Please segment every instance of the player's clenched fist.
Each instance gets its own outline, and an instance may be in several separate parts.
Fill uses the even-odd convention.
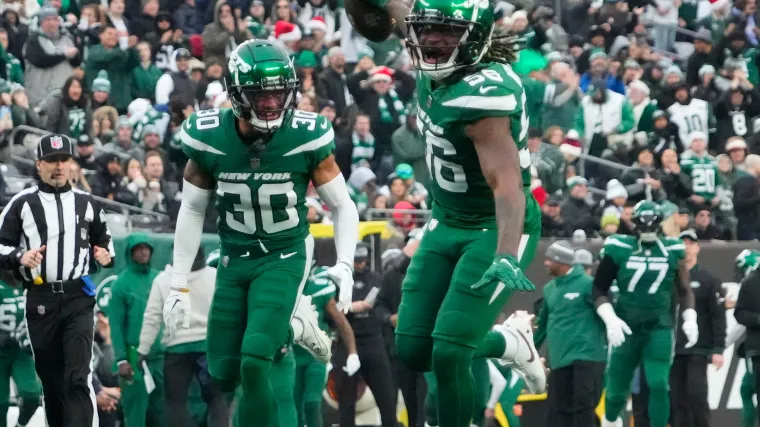
[[[43,259],[43,254],[47,246],[44,245],[39,248],[30,250],[24,253],[20,259],[20,263],[24,266],[30,268],[34,268],[38,267],[41,263]]]
[[[479,281],[472,286],[473,290],[482,289],[495,286],[493,297],[494,298],[505,288],[510,290],[523,291],[534,291],[535,287],[525,275],[519,266],[516,256],[510,255],[497,255],[492,264],[487,270]]]
[[[110,264],[111,258],[109,251],[107,249],[97,246],[93,246],[94,254],[94,258],[99,264],[104,266]]]

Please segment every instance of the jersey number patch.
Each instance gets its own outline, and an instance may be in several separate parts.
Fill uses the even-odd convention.
[[[8,298],[0,305],[0,330],[8,332],[12,332],[16,330],[17,324],[17,314],[24,309],[24,305],[25,303],[23,297],[14,299]]]
[[[453,144],[445,138],[434,135],[429,129],[425,132],[428,156],[427,161],[432,177],[441,188],[449,192],[462,193],[466,192],[468,188],[464,168],[460,165],[441,158],[434,155],[434,147],[443,151],[444,155],[451,156],[456,155],[456,150]]]
[[[693,179],[693,191],[701,193],[715,193],[715,173],[714,169],[710,168],[708,169],[696,169],[692,171]]]
[[[626,265],[626,269],[635,271],[626,290],[630,293],[633,293],[639,282],[645,273],[650,271],[658,273],[648,290],[648,294],[655,294],[662,283],[668,271],[669,267],[668,263],[650,263],[639,261],[627,261]]]
[[[272,234],[296,227],[299,223],[298,213],[296,209],[297,199],[293,182],[273,183],[262,184],[254,195],[248,184],[217,181],[217,189],[222,197],[232,197],[239,203],[233,203],[231,211],[226,212],[225,221],[229,227],[241,233],[253,235],[257,230],[257,222],[256,218],[257,212],[263,233]],[[287,204],[284,209],[273,209],[271,199],[276,196],[286,196]],[[253,197],[257,198],[258,211],[253,208]],[[275,216],[286,219],[276,221]]]

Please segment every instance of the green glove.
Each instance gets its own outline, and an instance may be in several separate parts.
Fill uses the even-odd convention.
[[[493,294],[498,295],[500,290],[498,283],[510,290],[523,291],[534,291],[535,287],[523,273],[516,258],[512,255],[497,255],[492,264],[486,271],[481,279],[471,287],[474,290],[482,290],[488,288],[496,287]]]

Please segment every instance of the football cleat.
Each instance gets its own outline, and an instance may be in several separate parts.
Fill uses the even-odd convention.
[[[319,361],[325,363],[329,362],[331,357],[331,346],[332,342],[328,335],[318,327],[318,316],[315,308],[312,304],[311,296],[301,296],[294,314],[293,320],[299,321],[303,327],[303,331],[300,337],[294,341],[305,349]]]
[[[543,393],[546,388],[546,372],[541,358],[540,358],[533,342],[533,329],[531,321],[532,316],[525,311],[517,311],[506,320],[503,325],[499,325],[494,328],[507,338],[508,343],[518,343],[515,349],[508,348],[506,353],[501,359],[524,379],[527,387],[531,393]]]

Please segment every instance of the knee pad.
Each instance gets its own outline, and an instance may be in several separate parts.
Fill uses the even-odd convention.
[[[395,339],[396,347],[396,354],[398,359],[405,365],[412,370],[419,372],[428,372],[432,370],[432,362],[433,340],[431,337],[425,337],[405,335],[396,335]]]
[[[269,373],[271,369],[272,361],[253,356],[244,355],[241,362],[240,371],[241,382],[244,389],[249,388],[254,385],[259,385],[263,383],[269,384]]]
[[[436,373],[436,377],[440,379],[441,374],[446,375],[450,374],[453,375],[457,374],[457,368],[463,368],[470,371],[474,350],[468,347],[440,340],[435,340],[432,353],[433,365]]]
[[[208,365],[208,371],[213,383],[217,385],[223,392],[227,393],[234,392],[240,381],[241,359],[228,357],[223,358],[210,355],[207,357]]]
[[[285,337],[274,337],[262,332],[258,331],[257,332],[247,333],[243,340],[242,347],[243,359],[246,355],[261,359],[273,360],[277,352],[282,348]]]
[[[648,375],[647,379],[647,383],[649,387],[650,393],[655,392],[669,392],[669,376],[665,375]]]

